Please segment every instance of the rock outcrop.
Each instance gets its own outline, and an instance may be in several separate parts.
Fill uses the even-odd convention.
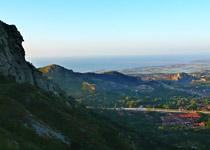
[[[173,76],[172,79],[173,81],[177,81],[181,83],[189,83],[193,81],[194,80],[198,80],[198,78],[192,76],[182,72],[183,73],[179,73]]]
[[[15,25],[9,25],[1,21],[0,22],[0,75],[2,75],[8,77],[9,79],[18,83],[23,83],[27,82],[35,86],[37,86],[47,91],[54,92],[52,93],[57,94],[57,95],[61,93],[61,91],[57,85],[48,80],[44,77],[42,75],[33,65],[25,60],[25,52],[23,46],[22,47],[23,38],[19,31],[17,29]]]

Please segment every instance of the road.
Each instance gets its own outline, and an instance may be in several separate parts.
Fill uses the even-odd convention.
[[[199,112],[203,113],[210,114],[210,111],[195,111],[191,110],[193,111],[185,110],[181,111],[176,109],[167,109],[153,108],[115,108],[116,111],[117,110],[134,111],[147,111],[162,112],[172,112],[187,113],[192,113]],[[114,108],[108,108],[110,109],[114,109]]]

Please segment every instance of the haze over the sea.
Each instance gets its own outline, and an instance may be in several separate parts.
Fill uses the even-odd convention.
[[[33,63],[36,67],[41,67],[52,64],[57,64],[73,70],[79,72],[89,72],[93,71],[110,70],[117,70],[131,68],[146,67],[157,66],[161,66],[179,64],[188,64],[205,63],[209,63],[210,57],[210,55],[186,55],[188,56],[182,55],[162,55],[156,56],[158,55],[150,55],[146,56],[134,56],[102,57],[74,57],[52,58],[29,58],[28,60]]]

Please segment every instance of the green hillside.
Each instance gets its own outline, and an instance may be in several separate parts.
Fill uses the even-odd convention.
[[[82,78],[80,73],[75,73],[71,70],[68,70],[60,66],[56,65],[53,64],[42,68],[39,68],[39,72],[40,70],[45,77],[46,75],[48,79],[55,81],[55,83],[60,83],[58,84],[63,86],[62,87],[66,92],[68,95],[72,95],[77,97],[78,96],[81,94],[82,90],[82,83],[85,81]]]
[[[67,98],[63,96],[59,97],[51,93],[42,90],[29,84],[19,84],[11,82],[1,76],[0,85],[0,149],[3,150],[54,150],[65,150],[69,149],[76,150],[130,150],[164,149],[173,148],[167,144],[152,136],[150,139],[149,131],[147,134],[134,131],[107,118],[91,110],[86,109],[76,103],[71,97]]]
[[[78,101],[87,106],[96,107],[115,107],[113,106],[122,107],[120,106],[127,107],[137,107],[140,105],[150,105],[152,104],[157,107],[163,107],[164,104],[168,104],[170,99],[177,95],[180,97],[188,97],[192,96],[192,95],[182,91],[173,90],[163,86],[160,82],[154,81],[143,81],[139,78],[125,75],[115,71],[100,73],[102,74],[92,73],[80,73],[74,72],[58,65],[50,65],[39,69],[44,76],[56,83],[63,89],[64,89],[67,94],[72,96],[78,100]],[[127,105],[122,105],[121,101],[126,101]],[[154,101],[154,99],[164,99],[160,101]],[[132,102],[134,105],[130,105]]]
[[[105,119],[90,111],[86,110],[80,106],[78,106],[72,98],[58,97],[50,93],[45,92],[37,87],[34,87],[28,84],[19,84],[6,81],[1,78],[0,87],[0,149],[3,150],[17,149],[24,150],[46,150],[48,149],[53,150],[72,149],[103,150],[114,149],[125,150],[134,149],[132,142],[125,136],[119,136],[119,134],[124,131],[119,127],[111,124]]]

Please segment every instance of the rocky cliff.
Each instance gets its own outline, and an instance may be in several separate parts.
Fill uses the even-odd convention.
[[[192,82],[194,80],[198,80],[198,78],[192,76],[182,72],[183,73],[179,73],[173,76],[171,80],[181,82],[183,82],[186,83],[184,82],[188,83]]]
[[[52,93],[57,94],[61,93],[61,91],[58,86],[53,83],[42,76],[42,74],[31,64],[25,60],[25,52],[22,43],[24,41],[22,36],[15,26],[13,25],[9,25],[1,21],[0,22],[0,75],[2,75],[8,77],[9,79],[18,83],[23,83],[27,82],[31,84],[39,87],[47,91],[54,92]]]

